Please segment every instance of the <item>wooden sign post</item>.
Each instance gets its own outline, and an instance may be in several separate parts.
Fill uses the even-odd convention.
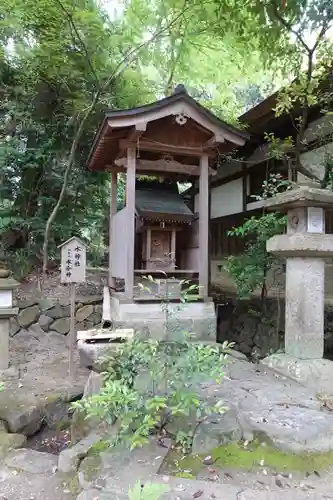
[[[75,320],[75,287],[77,283],[84,283],[86,280],[86,244],[76,237],[72,237],[59,246],[61,250],[61,283],[70,285],[70,322],[69,345],[69,376],[71,380],[74,380],[75,365],[74,358],[74,352],[76,343]]]

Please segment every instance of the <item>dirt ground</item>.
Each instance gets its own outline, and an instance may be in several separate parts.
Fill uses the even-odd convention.
[[[53,272],[43,279],[35,274],[30,274],[21,282],[19,287],[15,292],[16,299],[20,301],[33,299],[37,297],[40,298],[49,298],[63,300],[67,300],[69,296],[69,287],[60,283],[60,272]],[[78,296],[82,296],[102,294],[103,287],[107,281],[107,272],[95,270],[97,271],[87,271],[85,284],[77,285],[76,290]]]

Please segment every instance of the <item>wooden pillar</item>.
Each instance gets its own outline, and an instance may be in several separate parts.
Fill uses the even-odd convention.
[[[175,269],[176,259],[176,230],[174,229],[172,229],[171,238],[171,254],[172,264]]]
[[[136,147],[129,147],[127,150],[127,163],[126,186],[126,196],[127,226],[125,229],[125,234],[127,250],[126,251],[126,266],[125,289],[125,296],[128,300],[133,298],[134,279],[134,263],[135,241],[135,191],[136,169]]]
[[[151,230],[152,229],[148,228],[146,234],[146,254],[145,259],[146,257],[146,269],[150,268],[149,267],[150,258],[151,254]]]
[[[113,276],[112,269],[112,236],[113,218],[115,214],[116,216],[117,210],[117,172],[112,172],[111,185],[110,213],[109,226],[109,265],[108,282],[111,287],[115,288],[115,280]]]
[[[199,287],[200,285],[199,293],[201,298],[206,299],[208,296],[208,269],[209,261],[208,248],[209,226],[209,197],[208,158],[208,154],[202,154],[200,161],[199,197]]]

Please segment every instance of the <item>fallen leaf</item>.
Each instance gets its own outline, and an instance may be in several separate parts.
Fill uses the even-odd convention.
[[[193,494],[193,498],[198,498],[205,492],[202,490],[198,490]]]
[[[267,470],[265,469],[263,469],[262,472],[264,475],[267,475]]]
[[[230,473],[226,472],[225,471],[224,476],[230,479],[233,479],[233,477]]]
[[[264,466],[264,460],[262,460],[264,459],[260,460],[259,464],[260,466]]]
[[[314,470],[314,474],[318,477],[320,477],[320,475],[318,471]]]

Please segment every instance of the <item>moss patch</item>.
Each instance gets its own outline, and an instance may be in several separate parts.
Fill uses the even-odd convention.
[[[208,455],[212,456],[214,462],[213,469],[240,469],[252,471],[262,470],[262,463],[267,470],[282,472],[285,470],[289,472],[312,472],[315,470],[326,470],[333,464],[333,451],[321,454],[309,454],[305,453],[301,454],[284,453],[270,445],[264,445],[258,441],[254,441],[245,447],[237,443],[233,443],[213,449],[210,453],[203,455],[193,455],[183,456],[176,450],[171,451],[161,469],[163,472],[167,472],[171,474],[178,475],[183,473],[195,476],[207,467],[203,463],[203,459]]]
[[[83,460],[80,465],[80,472],[82,472],[85,480],[90,482],[94,480],[98,477],[101,467],[101,460],[99,456],[95,455],[93,456],[89,456],[84,459]]]

